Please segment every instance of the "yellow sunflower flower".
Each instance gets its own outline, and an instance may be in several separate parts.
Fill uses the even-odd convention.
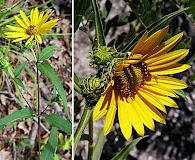
[[[174,89],[183,89],[187,87],[186,83],[178,79],[167,76],[167,75],[181,72],[186,70],[191,67],[186,64],[177,63],[188,54],[189,50],[187,49],[181,49],[173,51],[169,51],[180,41],[184,33],[180,33],[161,43],[168,31],[168,26],[163,29],[156,32],[149,37],[147,31],[145,32],[132,51],[130,56],[115,67],[115,71],[106,89],[95,106],[93,113],[93,120],[98,120],[106,114],[106,117],[104,127],[104,135],[106,135],[110,132],[114,122],[116,112],[118,109],[118,114],[119,122],[122,133],[127,140],[132,136],[132,126],[141,137],[145,135],[144,125],[151,130],[155,129],[154,120],[165,125],[165,120],[160,111],[166,113],[165,105],[171,107],[178,108],[176,102],[169,97],[177,97],[173,90]]]
[[[21,10],[20,11],[20,15],[22,18],[21,20],[18,16],[14,16],[15,19],[19,26],[19,27],[8,25],[6,26],[9,28],[14,31],[10,32],[5,32],[6,37],[9,38],[17,38],[12,42],[19,42],[17,41],[27,40],[25,44],[26,45],[27,45],[32,42],[34,38],[40,44],[42,43],[42,39],[40,35],[48,32],[52,29],[51,28],[57,24],[58,19],[54,19],[49,21],[47,21],[52,14],[53,12],[51,9],[47,11],[47,12],[44,16],[44,11],[40,12],[39,13],[37,6],[36,8],[31,10],[30,15],[30,19],[27,17],[25,13]]]

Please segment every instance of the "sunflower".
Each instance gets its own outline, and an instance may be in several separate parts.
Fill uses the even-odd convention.
[[[176,102],[169,97],[178,97],[172,89],[183,89],[187,87],[186,83],[178,79],[166,76],[170,74],[175,74],[186,70],[191,67],[186,64],[177,63],[188,54],[189,50],[187,49],[182,49],[171,51],[172,48],[179,42],[184,33],[180,33],[161,43],[168,31],[169,27],[167,26],[148,37],[148,32],[146,31],[131,52],[130,56],[118,64],[116,65],[114,74],[113,74],[109,83],[106,89],[102,94],[95,107],[93,113],[93,120],[97,120],[101,118],[106,114],[106,118],[104,124],[104,135],[106,135],[110,132],[114,122],[116,111],[118,111],[118,117],[121,130],[122,133],[127,140],[131,137],[133,127],[140,136],[144,136],[145,132],[144,125],[151,130],[155,129],[154,120],[165,125],[165,120],[160,111],[166,113],[166,106],[178,108]]]
[[[18,16],[14,16],[15,19],[19,26],[19,27],[8,25],[6,26],[10,29],[14,31],[12,32],[5,32],[6,37],[9,38],[17,38],[12,42],[19,42],[17,41],[27,40],[25,44],[26,45],[27,45],[32,42],[34,38],[40,44],[42,43],[42,39],[40,35],[48,32],[52,29],[51,28],[57,24],[58,19],[54,19],[49,21],[47,21],[52,14],[53,12],[51,9],[47,11],[47,12],[44,16],[44,11],[40,12],[39,13],[37,6],[36,8],[31,10],[30,15],[30,20],[22,10],[20,10],[20,15],[22,18],[21,20]]]

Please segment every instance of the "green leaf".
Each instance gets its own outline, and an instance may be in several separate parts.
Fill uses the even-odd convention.
[[[157,20],[154,22],[149,26],[141,32],[128,44],[119,52],[124,52],[122,53],[132,50],[135,45],[137,42],[139,40],[146,30],[148,30],[149,34],[153,33],[164,26],[165,26],[175,17],[182,13],[191,9],[191,7],[186,8],[182,9],[179,10],[164,16],[165,17],[160,18],[162,19]]]
[[[91,3],[91,1],[89,0],[75,0],[75,7],[76,5],[75,10],[75,12],[74,25],[75,23],[74,28],[74,32],[76,32],[76,30],[77,30],[82,19],[82,17],[85,13]]]
[[[51,57],[52,57],[52,56],[54,53],[54,49],[58,48],[55,46],[49,46],[45,48],[40,52],[39,59],[41,61],[48,59]]]
[[[78,91],[76,92],[81,93],[81,89],[80,88],[78,76],[77,77],[76,73],[74,73],[74,87],[75,91]]]
[[[56,74],[54,70],[51,66],[50,64],[45,61],[41,62],[43,63],[38,63],[38,65],[37,66],[39,71],[47,76],[52,82],[56,88],[62,100],[63,104],[65,108],[66,114],[68,115],[69,119],[71,119],[68,108],[67,103],[65,92],[65,91],[61,82]]]
[[[20,66],[17,67],[14,73],[14,76],[17,77],[19,76],[22,71],[25,67],[27,63],[27,61],[23,62]]]
[[[79,142],[79,140],[80,140],[84,130],[86,127],[92,114],[93,110],[94,109],[89,108],[86,103],[85,106],[84,110],[82,114],[82,116],[75,132],[74,141],[74,153],[75,153],[77,146]]]
[[[92,0],[92,4],[95,16],[95,28],[96,26],[95,33],[96,34],[95,37],[94,46],[98,47],[101,46],[105,46],[106,44],[104,35],[102,22],[101,19],[99,5],[97,0]]]
[[[141,140],[146,137],[148,136],[144,136],[143,138],[141,137],[138,138],[134,140],[125,147],[113,158],[111,159],[114,160],[124,160],[129,154],[129,153],[137,143]]]
[[[73,133],[72,132],[72,126],[71,122],[66,120],[57,114],[51,114],[49,115],[45,115],[46,121],[52,126],[56,127],[65,132],[69,134]]]
[[[93,150],[92,159],[94,159],[99,160],[103,149],[105,137],[103,134],[103,128],[99,130],[98,137],[96,144]]]
[[[190,59],[185,63],[190,64],[195,60],[195,54],[193,54]]]
[[[93,143],[93,141],[92,137],[88,134],[82,134],[80,141],[81,140],[86,140],[90,142],[91,143]]]
[[[10,122],[14,120],[16,120],[22,118],[33,118],[34,116],[34,114],[32,110],[28,108],[24,108],[24,109],[19,110],[12,113],[3,118],[0,119],[0,128],[5,125],[5,124]]]
[[[42,152],[41,153],[40,159],[43,160],[53,160],[54,154],[55,154],[58,141],[57,133],[58,133],[57,129],[56,127],[52,127],[49,138],[46,145],[45,146]]]
[[[25,90],[25,88],[23,82],[18,78],[13,78],[13,79],[17,85],[18,84],[21,88],[22,87],[23,90]]]
[[[195,74],[193,74],[188,80],[190,83],[194,81],[195,79]]]
[[[173,89],[173,90],[176,94],[180,96],[186,100],[187,100],[187,98],[183,90],[179,89]]]

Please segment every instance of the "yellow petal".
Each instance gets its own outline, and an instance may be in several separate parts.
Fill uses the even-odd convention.
[[[136,45],[131,52],[132,54],[141,53],[140,50],[143,46],[143,45],[146,40],[148,36],[148,32],[146,31],[142,36]]]
[[[145,91],[147,90],[140,89],[139,93],[149,102],[159,109],[160,110],[164,112],[165,113],[166,113],[166,109],[162,103],[154,96],[156,95],[151,92]]]
[[[25,13],[21,10],[20,9],[20,14],[26,26],[30,26],[30,22]]]
[[[145,64],[146,62],[149,68],[150,69],[152,70],[153,69],[152,66],[156,66],[160,65],[167,66],[167,64],[170,65],[176,63],[182,59],[186,56],[187,56],[187,55],[189,51],[188,49],[179,49],[181,50],[176,50],[172,52],[162,55],[158,57],[151,58],[145,61]]]
[[[53,12],[51,9],[49,10],[48,10],[46,14],[41,18],[43,19],[39,22],[39,26],[43,25],[48,19],[51,15]]]
[[[18,32],[26,33],[26,29],[13,26],[9,25],[5,26],[9,28],[10,28],[10,29],[15,31]]]
[[[21,19],[16,16],[14,16],[14,17],[19,25],[24,28],[27,29],[28,29],[28,25],[27,27],[26,25]]]
[[[28,36],[26,33],[14,32],[7,32],[3,33],[6,34],[6,37],[11,38],[23,37]]]
[[[40,44],[42,44],[42,40],[41,36],[37,34],[36,36],[35,34],[35,37],[36,41]]]
[[[24,36],[20,38],[14,40],[11,42],[16,42],[21,41],[25,39],[27,39],[31,36],[28,35],[26,36]]]
[[[139,93],[139,92],[138,90],[137,95],[139,98],[137,98],[137,100],[140,105],[141,106],[145,109],[143,110],[148,112],[145,113],[148,113],[149,117],[150,116],[156,121],[160,123],[164,124],[166,123],[164,118],[160,112],[149,102]]]
[[[39,19],[38,21],[39,15],[38,7],[36,7],[34,13],[34,23],[32,23],[36,26],[37,26]]]
[[[142,88],[144,89],[142,90],[146,90],[152,93],[161,95],[166,96],[174,97],[178,97],[171,89],[158,85],[150,85],[152,86],[148,85],[144,85]]]
[[[38,23],[37,25],[40,27],[41,26],[40,23],[43,17],[44,13],[44,11],[43,11],[39,14]]]
[[[152,57],[157,57],[166,53],[171,50],[174,46],[176,46],[181,39],[183,35],[183,33],[180,33],[172,37],[166,41],[162,43],[159,47],[160,48],[155,48],[157,49],[152,51],[148,54],[147,59],[148,59]]]
[[[116,99],[115,94],[113,89],[112,92],[112,96],[111,101],[106,117],[104,125],[104,135],[107,135],[110,131],[112,128],[114,122],[116,111],[116,106],[117,108],[116,103]]]
[[[135,108],[139,114],[139,116],[141,120],[144,124],[145,126],[151,130],[154,130],[155,127],[154,122],[152,118],[148,112],[147,108],[146,110],[144,106],[143,107],[141,102],[141,104],[139,103],[140,101],[139,97],[136,95],[135,95],[133,103],[134,103]]]
[[[161,30],[158,31],[151,35],[145,42],[142,46],[142,48],[139,53],[142,53],[143,55],[146,54],[155,48],[156,48],[157,45],[159,45],[159,43],[163,40],[169,29],[169,26],[167,26]]]
[[[29,39],[26,41],[25,45],[27,45],[32,42],[33,38],[34,40],[34,35],[31,35]]]
[[[170,98],[167,96],[161,96],[156,94],[156,96],[161,102],[162,103],[167,106],[171,107],[178,108],[178,106],[175,101]]]
[[[122,134],[123,134],[126,140],[127,140],[131,137],[132,133],[132,127],[130,114],[129,111],[130,113],[129,107],[132,107],[128,105],[130,104],[125,101],[127,100],[121,100],[119,96],[118,97],[118,114],[119,122]]]
[[[161,68],[154,70],[150,70],[150,73],[153,75],[165,75],[179,73],[184,71],[190,68],[191,66],[187,64],[183,64],[177,63],[178,64],[174,64],[167,67],[163,67],[163,65]]]
[[[146,82],[147,85],[153,85],[157,84],[163,86],[167,88],[174,89],[183,89],[188,87],[188,85],[184,82],[175,78],[170,77],[166,76],[156,76],[154,77],[149,81]]]
[[[34,24],[34,9],[32,9],[30,13],[30,18],[31,24]]]
[[[92,116],[93,120],[97,120],[103,117],[107,112],[107,110],[110,104],[112,94],[112,90],[106,94],[102,95],[98,101],[95,107],[94,106],[93,114]]]
[[[140,113],[136,110],[136,106],[130,97],[128,100],[129,101],[129,105],[128,110],[129,108],[129,116],[131,119],[132,125],[138,134],[143,137],[145,132],[143,124],[140,118]]]

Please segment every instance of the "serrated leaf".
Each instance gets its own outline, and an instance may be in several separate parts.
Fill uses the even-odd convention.
[[[25,88],[23,82],[18,78],[13,78],[13,79],[17,85],[18,84],[21,88],[22,87],[23,90],[25,90]]]
[[[105,136],[103,134],[103,128],[99,130],[98,137],[97,141],[93,150],[92,159],[100,160],[98,159],[100,159],[104,144]]]
[[[138,138],[134,140],[125,147],[113,158],[111,159],[114,160],[124,160],[129,154],[129,153],[137,143],[141,140],[146,137],[148,136],[144,136],[143,138],[141,137]]]
[[[49,46],[45,48],[40,52],[39,59],[39,61],[42,61],[50,58],[50,56],[51,58],[54,53],[54,49],[58,48],[55,46]]]
[[[58,132],[56,127],[52,127],[49,138],[42,152],[41,153],[40,159],[43,160],[53,160],[54,154],[55,154],[58,140],[57,134]]]
[[[20,66],[17,67],[14,73],[14,76],[17,77],[19,76],[22,71],[25,67],[27,63],[27,61],[23,62]]]
[[[173,89],[173,90],[176,94],[180,96],[186,100],[187,100],[187,98],[183,90],[179,89]]]
[[[52,126],[56,127],[65,132],[69,134],[73,133],[72,132],[72,124],[71,122],[64,119],[60,116],[57,114],[52,114],[48,115],[45,115],[46,121]]]
[[[34,116],[34,114],[32,110],[28,108],[23,108],[23,109],[16,111],[10,114],[5,117],[0,119],[0,128],[5,125],[5,124],[10,122],[14,120],[16,120],[22,118],[33,118]]]
[[[61,82],[56,74],[54,70],[51,66],[50,64],[45,61],[41,62],[43,63],[38,63],[37,68],[38,66],[38,70],[49,78],[52,82],[56,88],[62,100],[63,104],[65,108],[66,114],[68,115],[69,119],[71,119],[68,108],[67,103],[65,92],[65,91]]]
[[[93,47],[105,46],[106,45],[105,38],[103,30],[103,27],[101,19],[99,5],[97,0],[92,0],[92,6],[94,11],[95,17],[94,16],[95,20],[95,37],[96,37],[94,42]]]

